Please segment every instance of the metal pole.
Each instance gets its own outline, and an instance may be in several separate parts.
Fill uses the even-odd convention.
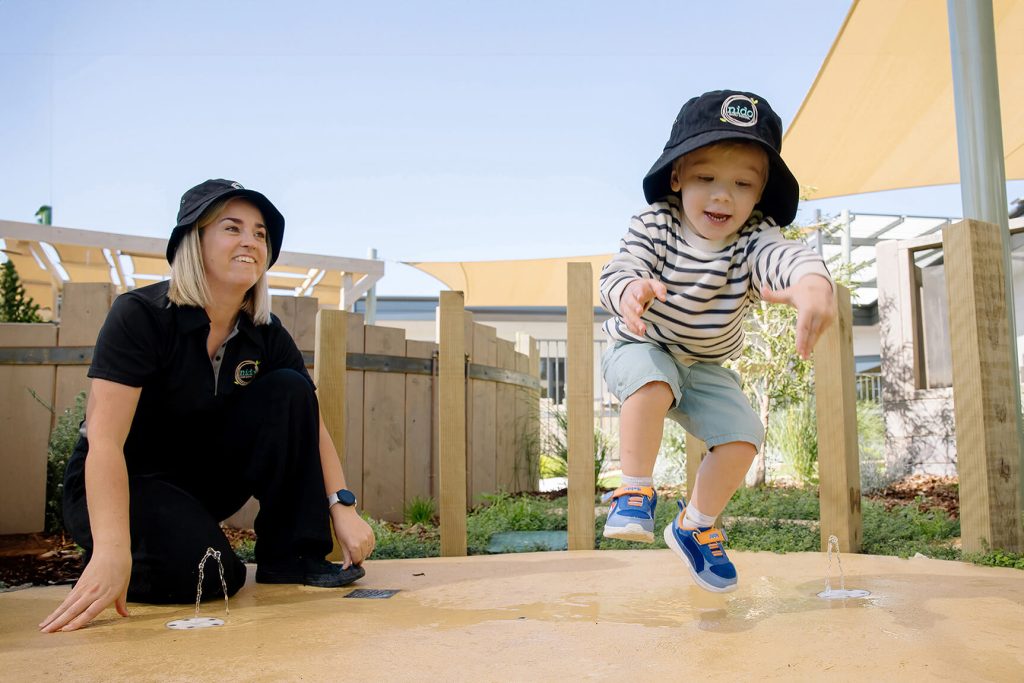
[[[376,290],[375,284],[369,290],[366,295],[365,318],[365,325],[371,325],[375,324],[376,318],[377,303]],[[368,258],[377,260],[377,251],[375,247],[368,250]]]
[[[824,258],[823,239],[823,235],[821,227],[821,209],[815,209],[815,219],[814,217],[816,244],[816,249],[820,257]]]
[[[961,186],[964,217],[996,224],[1001,227],[1006,298],[1012,367],[1018,367],[1011,253],[1000,107],[994,32],[994,20],[991,0],[947,0]],[[1024,467],[1024,423],[1018,422],[1020,456]],[[1015,398],[1014,415],[1021,416],[1020,393],[1013,391]],[[1021,494],[1024,498],[1024,477],[1021,477]]]

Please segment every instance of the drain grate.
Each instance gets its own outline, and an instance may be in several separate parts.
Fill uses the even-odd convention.
[[[397,593],[401,589],[355,589],[343,597],[348,598],[379,599],[386,599],[391,597]]]

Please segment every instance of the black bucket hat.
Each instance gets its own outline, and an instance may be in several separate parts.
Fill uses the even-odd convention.
[[[782,124],[780,118],[763,98],[748,92],[722,90],[709,92],[691,99],[684,104],[676,118],[663,152],[644,178],[643,185],[646,200],[651,204],[671,194],[670,179],[673,162],[681,156],[702,147],[725,140],[749,140],[760,144],[768,154],[769,162],[768,180],[756,209],[771,217],[781,226],[789,225],[795,219],[799,197],[799,184],[780,156],[782,137]]]
[[[210,179],[186,191],[182,196],[176,224],[168,241],[166,256],[168,262],[172,262],[178,246],[182,238],[195,224],[207,209],[218,201],[236,197],[246,198],[259,208],[263,216],[269,235],[271,252],[268,268],[275,263],[281,251],[285,222],[284,217],[270,201],[262,194],[253,190],[246,189],[239,183],[223,179]]]

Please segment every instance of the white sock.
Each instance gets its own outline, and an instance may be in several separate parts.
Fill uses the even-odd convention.
[[[633,477],[625,475],[622,475],[621,480],[621,486],[629,488],[649,487],[653,488],[653,477]]]
[[[712,516],[706,515],[695,508],[691,503],[686,506],[684,517],[684,526],[692,528],[705,528],[713,526],[717,516]]]

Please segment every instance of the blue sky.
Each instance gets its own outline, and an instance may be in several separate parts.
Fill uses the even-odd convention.
[[[401,260],[464,260],[564,256],[614,251],[631,213],[642,205],[641,178],[659,153],[680,104],[694,94],[722,87],[757,91],[790,123],[848,11],[845,1],[619,2],[585,1],[288,2],[0,0],[0,219],[31,221],[38,206],[51,203],[58,226],[166,237],[182,191],[208,177],[228,177],[267,194],[287,216],[286,250],[364,257],[371,246],[390,262],[380,294],[435,294],[439,283],[391,262]],[[797,220],[807,220],[813,209],[959,216],[961,200],[956,186],[884,193],[808,203]],[[1010,198],[1024,194],[1021,183],[1011,183]]]

